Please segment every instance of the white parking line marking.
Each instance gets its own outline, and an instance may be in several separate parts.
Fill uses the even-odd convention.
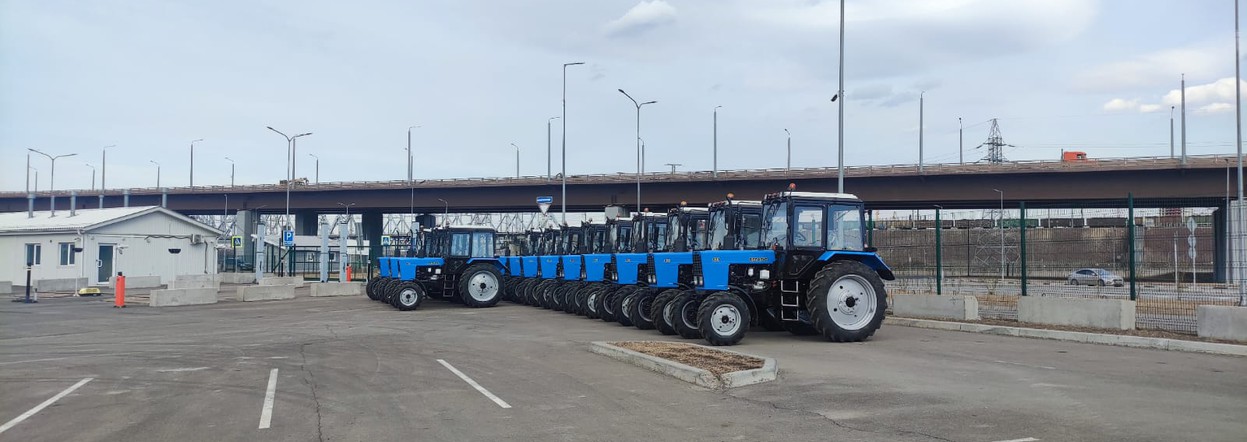
[[[167,369],[157,370],[157,372],[164,373],[189,372],[209,369],[211,367],[189,367],[187,368],[183,368]]]
[[[0,433],[4,432],[47,407],[51,405],[58,400],[68,395],[74,391],[94,379],[92,378],[85,378],[35,407],[6,423],[0,427]]]
[[[0,365],[5,365],[36,362],[51,361],[62,360],[71,358],[69,357],[61,357],[59,358],[53,358],[39,359],[18,361],[6,362],[0,362]]]
[[[438,362],[478,391],[494,402],[502,408],[512,408],[509,404],[487,390],[472,379],[442,359],[437,359]]]
[[[1033,442],[1040,441],[1040,439],[1037,439],[1032,437],[1028,437],[1026,438],[1016,439],[1006,440],[994,441],[997,442]]]
[[[271,427],[272,413],[274,403],[275,391],[277,380],[278,369],[276,368],[271,370],[267,386],[266,395],[264,400],[258,429],[267,429]]]
[[[1033,365],[1013,362],[1003,361],[997,360],[996,363],[1012,365],[1033,368],[1037,368],[1049,370],[1056,370],[1056,367]],[[1012,441],[998,441],[1001,442],[1014,442]]]

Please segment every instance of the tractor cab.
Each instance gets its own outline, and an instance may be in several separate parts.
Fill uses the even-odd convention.
[[[562,238],[562,229],[555,227],[550,227],[542,231],[540,239],[540,244],[537,249],[538,267],[538,277],[544,279],[550,279],[557,278],[559,269],[560,260],[560,245]]]
[[[666,233],[668,235],[667,246],[669,252],[687,252],[706,248],[709,219],[709,210],[704,208],[692,208],[683,206],[671,209],[667,215],[668,225]]]
[[[559,252],[561,256],[561,261],[559,271],[559,277],[566,281],[580,281],[584,276],[582,255],[586,244],[586,227],[582,226],[564,226],[561,231]]]
[[[894,280],[892,273],[872,251],[867,251],[865,240],[864,203],[855,196],[849,194],[788,191],[767,195],[763,202],[763,246],[776,252],[777,279],[785,280],[808,281],[827,262],[840,259],[860,261],[879,272],[882,279]]]
[[[604,282],[606,268],[612,258],[613,244],[611,237],[613,223],[599,223],[585,222],[583,226],[585,234],[585,241],[583,249],[584,273],[584,280],[588,282]]]
[[[714,250],[748,250],[761,248],[762,240],[762,206],[761,201],[729,200],[711,203],[709,209],[708,245],[705,249]]]

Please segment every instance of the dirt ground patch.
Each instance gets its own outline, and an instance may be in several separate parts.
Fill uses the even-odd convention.
[[[762,368],[764,364],[763,359],[718,350],[698,345],[674,342],[654,341],[622,341],[609,343],[612,345],[645,354],[670,360],[694,367],[706,370],[717,376],[732,372]]]

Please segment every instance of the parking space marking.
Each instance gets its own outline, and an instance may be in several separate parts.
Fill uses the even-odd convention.
[[[4,362],[0,362],[0,365],[7,365],[16,364],[37,362],[50,361],[69,359],[71,357],[61,357],[59,358],[52,358],[38,359],[18,361]]]
[[[274,406],[275,391],[277,380],[278,368],[273,368],[270,373],[266,393],[262,408],[261,416],[258,429],[268,429],[271,425],[273,405]]]
[[[511,407],[509,404],[487,390],[468,376],[458,370],[450,364],[441,359],[437,359],[438,362],[485,396],[490,399],[502,408],[506,409]]]
[[[19,416],[0,426],[0,433],[4,432],[47,407],[81,387],[92,380],[94,378],[84,378],[72,386],[64,390],[40,404]]]
[[[997,360],[996,363],[1012,365],[1033,368],[1037,368],[1049,370],[1056,370],[1055,367],[1046,366],[1034,365],[1012,362]],[[1014,442],[1012,441],[998,441],[1001,442]]]
[[[1026,438],[1016,439],[1006,440],[994,441],[997,442],[1036,442],[1041,440],[1032,437],[1028,437]]]

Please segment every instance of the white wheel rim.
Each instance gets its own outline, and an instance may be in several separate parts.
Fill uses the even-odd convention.
[[[603,304],[603,312],[609,315],[613,315],[615,312],[612,310],[613,306],[610,298],[605,298]]]
[[[468,291],[470,296],[477,301],[490,301],[498,294],[498,282],[494,275],[486,271],[480,271],[471,276],[468,282]]]
[[[716,307],[713,311],[710,319],[712,328],[716,333],[722,336],[729,336],[737,332],[741,327],[741,316],[739,311],[736,307],[729,304],[724,304]]]
[[[409,288],[401,291],[399,295],[399,301],[402,305],[407,306],[411,306],[416,304],[419,298],[418,293],[415,289]]]
[[[630,295],[624,298],[621,302],[621,313],[625,313],[630,311],[631,301],[635,298]]]
[[[596,313],[597,311],[596,307],[595,302],[597,298],[597,290],[591,292],[586,299],[585,304],[586,308],[591,312]]]
[[[697,329],[696,318],[696,307],[698,304],[694,302],[686,302],[681,307],[681,311],[679,312],[681,319],[685,326],[691,329]],[[690,317],[690,313],[693,315]]]
[[[858,330],[867,326],[874,318],[877,306],[877,295],[871,284],[859,275],[846,275],[836,280],[826,295],[830,318],[836,325],[845,330]]]
[[[667,326],[674,326],[674,301],[668,301],[664,306],[662,312],[663,320]]]
[[[652,322],[654,318],[651,318],[650,309],[652,306],[653,297],[647,297],[651,301],[648,306],[643,302],[638,302],[637,309],[639,317],[643,320],[647,322]]]

